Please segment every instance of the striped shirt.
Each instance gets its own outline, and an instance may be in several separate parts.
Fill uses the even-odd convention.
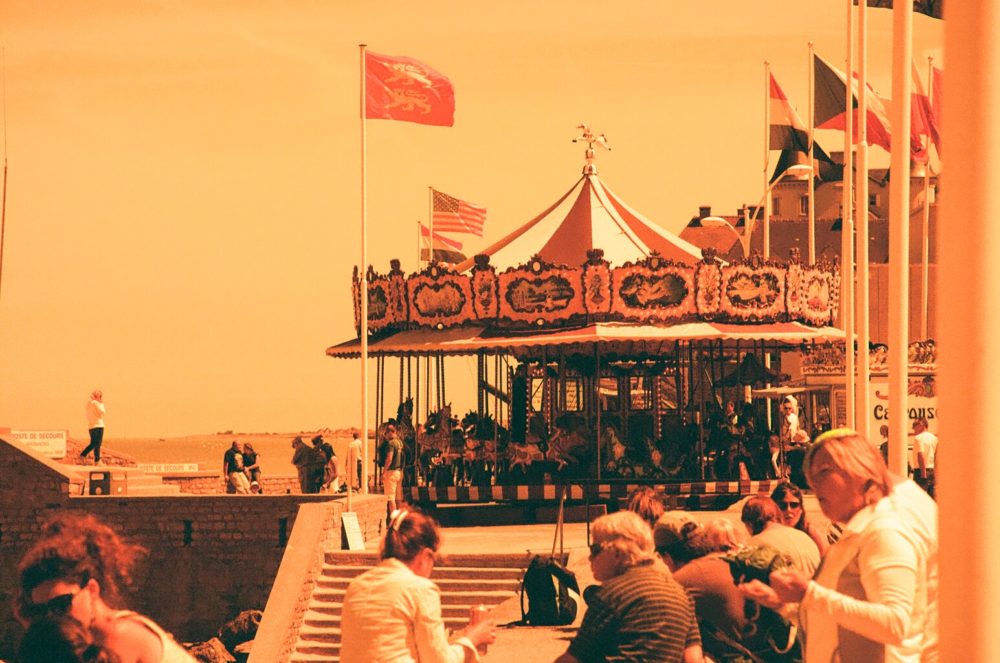
[[[567,652],[583,663],[616,662],[661,663],[682,661],[686,647],[701,644],[699,631],[692,602],[681,586],[662,568],[649,560],[604,583],[589,601],[588,608],[578,632]]]

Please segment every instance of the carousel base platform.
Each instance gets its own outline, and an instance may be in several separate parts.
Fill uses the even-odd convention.
[[[757,494],[769,494],[777,484],[776,479],[739,482],[707,481],[654,484],[631,482],[600,482],[525,485],[417,486],[403,488],[404,500],[428,507],[450,505],[538,506],[558,503],[561,488],[565,488],[567,505],[582,505],[585,518],[587,505],[603,505],[614,510],[638,487],[651,485],[662,493],[668,508],[691,510],[724,510],[744,497]]]

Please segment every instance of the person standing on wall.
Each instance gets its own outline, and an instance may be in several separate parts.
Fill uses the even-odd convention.
[[[395,426],[389,423],[386,428],[386,440],[384,444],[383,465],[383,493],[388,499],[388,513],[392,513],[397,508],[396,497],[402,473],[403,459],[403,445],[397,434]]]
[[[101,464],[101,448],[105,426],[104,419],[106,410],[103,400],[103,394],[101,390],[94,390],[89,401],[86,406],[86,414],[88,423],[89,439],[89,445],[81,452],[80,457],[84,458],[93,450],[95,464]]]
[[[938,446],[938,437],[929,431],[929,424],[926,418],[920,417],[912,422],[912,430],[914,438],[914,447],[916,451],[916,463],[913,467],[914,480],[931,496],[935,496],[934,483],[936,451]]]

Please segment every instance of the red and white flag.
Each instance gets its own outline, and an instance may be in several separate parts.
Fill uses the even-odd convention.
[[[431,188],[432,194],[433,226],[435,231],[473,234],[482,237],[486,216],[486,208],[461,200]]]
[[[847,78],[844,73],[838,70],[817,55],[814,55],[814,78],[815,82],[814,101],[814,127],[822,129],[837,129],[842,131],[846,129],[846,111]],[[883,100],[870,88],[865,91],[867,104],[867,141],[869,145],[878,145],[890,152],[890,124]],[[857,143],[859,125],[858,121],[857,80],[853,79],[851,84],[854,116],[852,142]]]
[[[931,106],[931,101],[923,86],[915,64],[912,67],[911,122],[911,150],[914,160],[920,163],[926,163],[928,159],[930,142],[933,141],[935,145],[940,146],[940,139],[937,122]],[[926,143],[921,137],[927,137]]]
[[[434,232],[432,241],[430,229],[425,224],[419,223],[422,240],[421,259],[426,260],[432,259],[446,263],[457,264],[465,261],[467,257],[461,252],[462,243]],[[431,251],[431,245],[433,249],[433,255]]]
[[[365,117],[369,119],[386,119],[440,126],[453,126],[455,106],[454,89],[449,79],[421,61],[408,57],[382,55],[365,51],[365,91],[366,103]]]

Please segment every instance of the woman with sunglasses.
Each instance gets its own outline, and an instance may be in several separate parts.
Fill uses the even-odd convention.
[[[842,429],[821,434],[806,456],[807,477],[827,518],[845,525],[841,538],[829,548],[822,566],[813,577],[791,568],[770,573],[770,586],[756,580],[740,586],[746,596],[770,607],[799,603],[799,620],[805,632],[805,663],[838,661],[879,661],[912,662],[935,660],[936,620],[933,616],[936,588],[930,584],[932,559],[914,534],[913,517],[905,501],[897,500],[892,480],[877,448],[853,431]]]
[[[792,527],[806,533],[817,544],[821,558],[829,547],[826,537],[821,534],[817,528],[808,521],[805,512],[802,491],[789,481],[783,481],[771,492],[771,497],[778,506],[781,511],[785,526]]]
[[[595,519],[591,527],[590,565],[595,579],[603,584],[585,592],[588,607],[580,627],[567,650],[555,663],[596,663],[606,661],[645,661],[661,663],[700,663],[703,659],[701,640],[693,603],[684,590],[656,558],[652,530],[641,517],[630,511],[621,511]]]
[[[90,515],[67,514],[56,517],[45,526],[42,537],[24,556],[19,564],[20,588],[15,607],[16,616],[26,626],[47,617],[72,616],[92,637],[94,642],[117,656],[121,663],[195,663],[195,659],[158,625],[149,618],[134,612],[115,608],[121,601],[120,590],[132,586],[132,571],[139,555],[145,552],[141,547],[126,543],[109,527]]]
[[[341,660],[347,663],[454,663],[478,661],[477,646],[493,642],[495,637],[493,620],[484,620],[468,626],[461,637],[449,643],[441,614],[440,590],[430,579],[440,544],[439,525],[430,517],[407,507],[392,512],[380,550],[381,564],[352,580],[344,598],[341,621]]]

